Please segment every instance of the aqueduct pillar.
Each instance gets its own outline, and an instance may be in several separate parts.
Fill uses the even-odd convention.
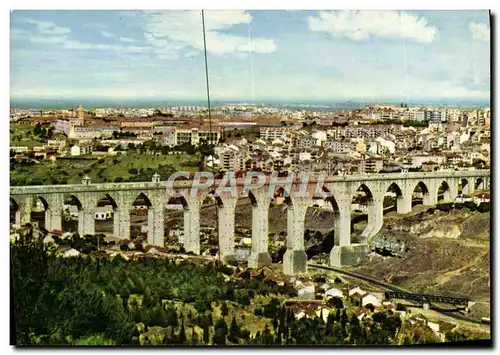
[[[203,199],[198,197],[192,198],[186,198],[187,206],[184,207],[184,248],[186,252],[191,252],[197,255],[200,255],[200,211]]]
[[[287,249],[283,258],[283,272],[287,275],[293,275],[299,273],[305,273],[307,270],[307,255],[305,251],[304,238],[304,229],[305,217],[308,207],[311,203],[311,199],[307,197],[292,197],[287,207]]]
[[[351,211],[352,195],[344,193],[335,196],[338,207],[338,214],[336,215],[335,228],[335,245],[330,252],[330,265],[338,267],[352,265],[359,263],[362,258],[367,254],[368,248],[363,244],[351,244]]]
[[[382,227],[383,223],[383,205],[384,195],[377,195],[368,201],[368,222],[367,226],[363,232],[362,231],[362,236],[364,239],[363,243],[371,237],[377,234]]]
[[[252,191],[256,201],[252,205],[252,243],[251,252],[248,261],[248,266],[251,268],[257,268],[262,265],[271,263],[272,261],[268,251],[268,219],[270,199],[267,193],[267,189],[260,189]]]
[[[149,244],[157,245],[163,247],[164,245],[164,214],[163,205],[159,204],[154,204],[148,208],[148,227],[147,240]]]
[[[235,226],[235,214],[236,206],[238,199],[236,198],[223,198],[220,206],[218,206],[218,214],[219,218],[218,223],[219,243],[220,249],[219,251],[221,259],[226,262],[234,258],[234,248]]]
[[[32,202],[33,204],[31,197],[27,196],[25,197],[21,197],[18,202],[18,210],[19,216],[18,218],[16,213],[16,222],[19,218],[19,225],[22,226],[26,224],[31,222],[31,216]]]
[[[62,220],[63,198],[63,194],[52,194],[47,196],[46,200],[48,204],[47,208],[45,212],[45,229],[50,230],[48,231],[55,230],[62,230]]]

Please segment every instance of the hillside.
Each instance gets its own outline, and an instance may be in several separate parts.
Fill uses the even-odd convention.
[[[467,296],[479,302],[471,310],[482,316],[489,314],[490,291],[489,281],[490,259],[490,213],[471,212],[467,209],[455,210],[448,212],[435,211],[429,214],[424,206],[416,206],[413,213],[405,216],[398,215],[393,212],[387,214],[384,219],[384,225],[379,235],[393,236],[400,240],[405,240],[409,250],[404,258],[392,257],[383,257],[375,253],[371,254],[363,265],[351,268],[355,272],[376,278],[403,287],[409,291],[454,296]],[[324,233],[330,230],[333,223],[333,213],[313,208],[309,208],[306,215],[306,229],[320,230]],[[270,206],[270,233],[286,230],[287,218],[285,205]],[[238,204],[235,217],[237,227],[251,228],[251,204]],[[201,226],[215,226],[215,209],[211,206],[203,209],[201,215]],[[169,213],[167,224],[182,227],[182,213]],[[365,221],[354,225],[353,242],[356,238],[355,234],[361,232],[365,225]]]
[[[415,214],[408,218],[387,216],[384,226],[379,235],[395,236],[397,238],[406,240],[406,244],[409,249],[405,257],[401,258],[393,257],[383,257],[373,253],[363,265],[351,268],[355,272],[373,277],[402,287],[411,292],[416,292],[456,296],[467,296],[479,302],[472,310],[478,312],[483,316],[489,312],[490,292],[490,250],[489,246],[490,224],[490,213],[471,212],[463,209],[446,212],[436,211],[432,214],[426,212]]]

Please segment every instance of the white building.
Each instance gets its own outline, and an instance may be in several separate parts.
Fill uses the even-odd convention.
[[[314,299],[315,293],[315,287],[314,283],[307,281],[309,282],[300,282],[299,280],[299,282],[296,286],[298,297],[304,299]]]
[[[363,296],[367,293],[363,290],[362,290],[359,286],[354,288],[350,290],[349,291],[349,296],[352,296],[356,294]]]
[[[455,202],[460,203],[468,202],[472,201],[472,198],[469,196],[460,194],[456,197]]]
[[[309,161],[313,158],[311,158],[311,153],[309,152],[300,152],[299,155],[299,161]]]
[[[105,220],[112,219],[113,217],[113,208],[111,205],[107,205],[105,206],[101,206],[96,208],[95,213],[95,219],[98,220]]]
[[[473,197],[473,201],[477,204],[484,203],[489,203],[490,201],[490,194],[486,193],[482,193],[478,194]]]
[[[384,295],[381,293],[369,293],[362,298],[362,306],[366,306],[367,304],[371,304],[374,306],[381,306],[384,299]]]
[[[332,287],[332,288],[327,289],[325,292],[325,297],[335,297],[344,298],[344,295],[342,290],[335,288]]]
[[[92,152],[92,149],[90,145],[83,145],[79,146],[77,145],[73,145],[70,150],[70,154],[73,156],[78,156],[82,155],[89,154]]]
[[[313,132],[312,135],[311,135],[314,140],[315,138],[316,144],[314,145],[318,146],[321,146],[326,141],[327,137],[327,133],[323,131],[318,131],[320,130]]]
[[[423,163],[433,162],[439,164],[444,164],[446,161],[446,157],[441,155],[417,155],[412,158],[412,167],[413,167],[417,168],[422,166],[422,162]]]

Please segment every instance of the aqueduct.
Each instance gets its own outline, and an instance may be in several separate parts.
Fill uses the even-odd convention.
[[[336,266],[357,264],[367,252],[367,240],[378,233],[383,225],[384,199],[388,192],[396,196],[396,213],[403,214],[411,212],[414,192],[418,191],[421,196],[423,205],[435,205],[440,197],[444,202],[455,200],[461,185],[463,193],[472,194],[477,188],[488,189],[490,182],[490,170],[444,171],[428,173],[401,173],[361,175],[330,176],[319,182],[312,178],[306,185],[310,193],[300,198],[291,194],[285,200],[287,207],[287,249],[283,262],[284,273],[291,275],[306,271],[307,258],[304,243],[304,224],[307,208],[313,204],[313,199],[324,198],[332,205],[334,216],[335,245],[330,254],[330,264]],[[130,239],[130,210],[137,197],[141,196],[147,200],[147,231],[149,244],[163,245],[164,231],[164,211],[173,195],[166,183],[155,176],[152,182],[122,183],[104,183],[92,184],[87,177],[81,185],[52,185],[17,187],[10,187],[11,204],[15,209],[15,225],[23,225],[30,222],[33,199],[41,199],[45,209],[45,226],[47,230],[62,229],[62,211],[65,198],[71,197],[78,209],[78,231],[80,235],[95,233],[95,211],[100,200],[104,197],[110,201],[114,212],[113,234],[121,238]],[[182,203],[184,214],[184,249],[200,255],[200,209],[206,197],[214,194],[213,189],[201,183],[197,188],[193,180],[175,181],[173,187]],[[250,268],[271,261],[268,251],[268,218],[269,206],[273,196],[268,193],[269,189],[280,189],[280,184],[266,182],[263,186],[251,190],[248,194],[252,203],[252,245],[248,263]],[[226,260],[234,254],[235,209],[238,198],[228,192],[213,196],[217,199],[220,254]],[[352,201],[359,190],[366,194],[368,222],[362,234],[362,241],[354,245],[351,241],[351,223]],[[244,188],[244,179],[237,179],[238,197]],[[300,188],[299,184],[291,183],[289,188],[293,191]],[[318,184],[323,185],[318,195]],[[196,187],[196,194],[189,193]]]

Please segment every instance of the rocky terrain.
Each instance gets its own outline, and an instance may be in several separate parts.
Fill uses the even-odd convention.
[[[467,296],[478,302],[474,307],[473,311],[478,312],[482,316],[488,316],[489,312],[490,292],[490,213],[472,212],[466,209],[447,212],[435,211],[431,213],[425,212],[415,213],[406,218],[388,215],[383,228],[379,235],[392,236],[400,240],[404,240],[408,250],[404,257],[385,257],[372,253],[364,264],[353,268],[353,271],[401,286],[411,292],[425,293],[454,296]]]

